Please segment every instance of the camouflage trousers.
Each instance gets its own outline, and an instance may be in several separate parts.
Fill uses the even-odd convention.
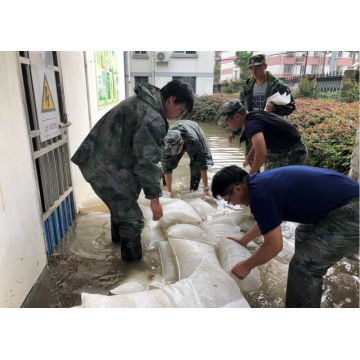
[[[353,249],[359,245],[359,198],[357,197],[345,205],[332,211],[324,218],[312,224],[301,224],[296,228],[295,237],[295,253],[290,263],[289,267],[285,307],[294,308],[307,307],[318,308],[321,304],[323,277],[327,272],[327,270],[344,257]]]
[[[99,197],[109,208],[111,215],[112,227],[119,229],[120,237],[132,237],[140,234],[144,227],[144,220],[142,212],[137,202],[141,189],[141,187],[135,175],[128,170],[122,168],[121,170],[112,172],[105,171],[101,171],[89,180],[88,180],[95,192]],[[113,226],[115,222],[118,226]]]
[[[268,153],[265,165],[265,170],[268,170],[291,165],[304,165],[308,155],[308,152],[305,144],[302,139],[292,146],[280,152],[276,152],[268,150],[267,153]]]

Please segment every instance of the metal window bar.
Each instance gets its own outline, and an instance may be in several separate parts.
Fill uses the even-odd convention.
[[[72,224],[72,220],[76,218],[75,209],[75,203],[73,194],[67,138],[63,132],[58,136],[41,143],[39,126],[37,117],[31,71],[30,67],[31,63],[28,52],[23,51],[19,53],[19,62],[20,70],[23,80],[23,93],[24,101],[27,106],[27,117],[30,143],[33,154],[36,181],[38,185],[38,194],[41,206],[47,252],[51,255],[55,247],[63,237],[68,228]],[[61,74],[60,73],[59,58],[56,52],[52,52],[53,60],[54,65],[52,69],[55,75],[60,116],[63,123],[67,122]]]

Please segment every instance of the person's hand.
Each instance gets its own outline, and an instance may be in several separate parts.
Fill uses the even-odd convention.
[[[243,168],[245,168],[248,164],[249,166],[249,162],[246,158],[245,161],[243,163]]]
[[[265,111],[268,112],[272,112],[276,110],[276,108],[275,104],[271,101],[266,105]]]
[[[235,134],[231,133],[230,133],[228,138],[230,143],[231,143],[235,140],[236,136]]]
[[[210,196],[208,197],[212,196],[210,194],[210,190],[208,189],[204,189],[204,196]]]
[[[241,280],[243,280],[247,277],[251,270],[246,265],[245,261],[242,261],[235,265],[231,271],[231,273]]]
[[[245,247],[246,247],[247,244],[244,243],[244,241],[242,241],[242,238],[230,237],[225,237],[228,239],[232,240]]]
[[[152,211],[153,215],[153,221],[158,221],[163,215],[163,211],[162,206],[159,200],[159,198],[155,198],[157,199],[151,199],[151,202],[150,207]]]

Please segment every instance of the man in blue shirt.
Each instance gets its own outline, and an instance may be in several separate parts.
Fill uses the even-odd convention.
[[[321,301],[323,277],[328,269],[359,244],[359,184],[345,175],[329,170],[304,166],[289,166],[271,170],[261,173],[250,175],[240,168],[234,165],[222,169],[215,174],[212,183],[212,192],[214,197],[220,197],[235,205],[249,205],[256,222],[252,228],[242,238],[232,239],[246,247],[248,243],[257,237],[263,234],[264,242],[256,252],[248,259],[239,263],[232,269],[232,273],[240,279],[244,279],[252,269],[269,261],[281,251],[283,246],[281,228],[282,221],[291,221],[300,223],[295,231],[295,253],[290,263],[289,268],[286,298],[286,307],[320,307]]]

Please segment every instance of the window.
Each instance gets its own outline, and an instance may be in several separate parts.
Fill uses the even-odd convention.
[[[197,55],[196,51],[174,51],[173,53],[173,57],[197,57]]]
[[[353,52],[351,50],[349,53],[349,58],[352,58],[353,56]]]
[[[194,91],[195,94],[196,92],[196,77],[173,77],[173,80],[177,79],[181,80],[185,82],[188,82],[192,87]]]
[[[148,84],[148,77],[135,77],[135,86],[137,85],[141,85]]]
[[[284,68],[284,74],[292,74],[293,72],[293,65],[285,65]]]
[[[319,57],[320,55],[320,51],[314,51],[314,57]]]
[[[148,58],[148,52],[146,51],[134,51],[133,54],[133,58]]]
[[[304,74],[305,69],[305,65],[301,65],[300,68],[300,74]]]
[[[341,52],[340,50],[338,53],[338,58],[341,58],[343,54],[342,50]]]
[[[317,68],[319,67],[315,66],[312,66],[312,74],[317,74]]]
[[[216,57],[220,57],[220,51],[215,51],[215,55]]]
[[[340,66],[336,66],[336,73],[340,74],[342,71],[342,67]]]

